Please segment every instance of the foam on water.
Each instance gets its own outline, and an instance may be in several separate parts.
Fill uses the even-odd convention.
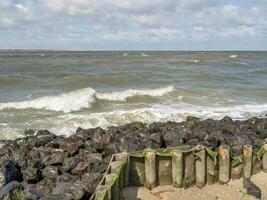
[[[25,109],[29,108],[40,109],[44,109],[56,111],[61,111],[66,112],[75,111],[79,110],[83,108],[89,108],[94,101],[94,98],[95,90],[91,88],[85,88],[66,93],[64,93],[60,95],[56,96],[49,96],[41,97],[36,99],[23,101],[16,102],[0,103],[0,110],[11,108],[16,109]]]
[[[205,119],[209,118],[216,119],[220,119],[227,115],[235,119],[242,120],[257,116],[262,116],[267,114],[267,104],[258,105],[254,104],[215,107],[209,106],[197,106],[180,102],[179,104],[167,105],[158,104],[151,107],[128,110],[116,110],[108,112],[88,113],[67,113],[49,117],[44,121],[40,119],[32,120],[28,127],[39,129],[45,128],[58,135],[70,135],[75,133],[77,127],[90,128],[100,127],[105,128],[113,125],[115,126],[136,121],[141,121],[147,123],[155,122],[162,121],[160,122],[171,121],[181,121],[185,120],[187,116],[196,116]],[[0,129],[4,130],[4,134],[0,134],[0,139],[9,139],[21,136],[22,130],[9,128],[6,124],[2,128],[0,123]]]
[[[96,96],[98,99],[112,101],[125,101],[129,98],[135,96],[152,96],[150,97],[162,96],[175,91],[175,87],[173,86],[167,86],[167,87],[155,89],[150,89],[138,90],[130,89],[123,91],[119,92],[103,93],[96,93]]]
[[[71,92],[55,96],[48,96],[42,97],[35,99],[16,102],[0,103],[0,110],[7,109],[28,109],[26,108],[43,109],[57,111],[61,111],[67,113],[67,112],[76,111],[80,110],[84,108],[90,108],[95,101],[95,97],[100,100],[115,101],[125,101],[129,98],[135,96],[145,96],[145,95],[154,97],[158,96],[162,96],[168,93],[175,91],[175,89],[172,85],[164,88],[152,89],[136,90],[130,89],[123,91],[119,92],[103,93],[98,93],[93,89],[89,87],[87,88],[75,90]]]

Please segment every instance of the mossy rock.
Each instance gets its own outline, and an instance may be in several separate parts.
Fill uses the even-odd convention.
[[[33,129],[28,129],[24,131],[23,134],[23,135],[28,137],[29,136],[34,136],[35,132]]]

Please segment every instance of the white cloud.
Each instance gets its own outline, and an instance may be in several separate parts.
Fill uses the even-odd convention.
[[[1,7],[4,8],[9,7],[11,4],[12,3],[11,0],[1,0],[0,3],[0,9]]]
[[[121,42],[134,41],[146,43],[157,43],[169,41],[180,41],[184,40],[201,41],[211,41],[211,39],[222,39],[234,37],[237,38],[242,38],[246,36],[255,37],[267,38],[267,4],[262,1],[253,1],[249,0],[247,5],[238,3],[232,4],[226,4],[221,1],[207,0],[109,0],[20,0],[12,3],[12,0],[0,0],[0,37],[12,40],[12,36],[20,34],[30,37],[37,37],[44,40],[48,38],[56,43],[57,41],[73,43],[85,40],[88,42],[100,40]],[[4,33],[7,29],[14,34]]]

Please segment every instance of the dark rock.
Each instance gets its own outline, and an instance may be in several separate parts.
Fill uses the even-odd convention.
[[[39,182],[42,178],[42,173],[40,169],[38,168],[32,168],[31,167],[27,168],[24,172],[23,170],[23,180],[27,182],[28,183],[35,183]]]
[[[65,173],[57,177],[57,182],[71,182],[72,180],[72,175],[68,174],[69,173]]]
[[[165,142],[166,147],[174,147],[179,145],[182,144],[182,143],[178,134],[172,131],[173,132],[166,133],[163,137],[163,139]]]
[[[66,138],[64,139],[60,142],[60,143],[59,147],[65,151],[66,151],[71,155],[75,154],[84,144],[84,142],[80,139]]]
[[[60,195],[64,194],[64,196],[69,197],[71,199],[77,200],[81,199],[84,194],[84,190],[82,186],[76,183],[68,182],[61,182],[57,183],[55,188],[53,190],[52,194],[55,195]]]
[[[48,166],[43,170],[42,174],[44,178],[45,177],[51,179],[56,179],[59,174],[58,169],[57,167],[53,166]]]
[[[48,195],[44,197],[40,198],[40,200],[74,200],[72,198],[62,194],[60,195]]]
[[[19,193],[23,190],[23,186],[18,182],[17,181],[13,181],[6,184],[2,189],[1,187],[0,194],[0,199],[18,199],[19,197]]]
[[[87,172],[87,168],[91,167],[90,166],[90,162],[81,162],[70,172],[73,174],[75,174],[81,176],[85,173]]]
[[[82,179],[81,179],[85,186],[86,187],[85,190],[90,193],[93,193],[96,187],[102,176],[100,173],[96,173],[95,172],[91,173],[85,173],[82,177]]]
[[[59,149],[52,151],[52,155],[51,155],[50,159],[47,164],[49,165],[62,164],[64,161],[65,157],[67,157],[67,156],[64,152],[63,150]]]
[[[63,169],[67,172],[71,170],[75,167],[77,166],[77,165],[81,160],[79,158],[75,157],[72,157],[65,159],[63,165]]]
[[[23,200],[36,200],[41,198],[44,197],[44,194],[41,192],[37,190],[31,189],[27,189],[23,190],[20,194],[20,199]]]
[[[246,190],[246,193],[255,197],[258,199],[261,199],[262,193],[260,188],[251,181],[252,180],[246,179],[244,177],[243,182],[243,186]]]
[[[4,164],[5,170],[4,175],[5,173],[5,184],[7,184],[12,181],[20,181],[18,182],[22,181],[22,175],[19,168],[17,167],[13,161],[9,160],[7,160]]]

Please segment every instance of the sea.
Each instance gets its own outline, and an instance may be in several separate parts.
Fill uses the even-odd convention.
[[[229,116],[237,120],[244,120],[255,116],[264,117],[267,113],[267,52],[225,51],[162,52],[138,51],[108,52],[50,51],[32,51],[0,50],[0,140],[11,139],[23,136],[24,130],[31,129],[35,130],[46,129],[57,135],[73,135],[78,127],[87,128],[117,126],[136,121],[148,123],[154,122],[179,121],[185,120],[187,116],[195,116],[204,119],[210,118],[219,120],[225,116]]]

